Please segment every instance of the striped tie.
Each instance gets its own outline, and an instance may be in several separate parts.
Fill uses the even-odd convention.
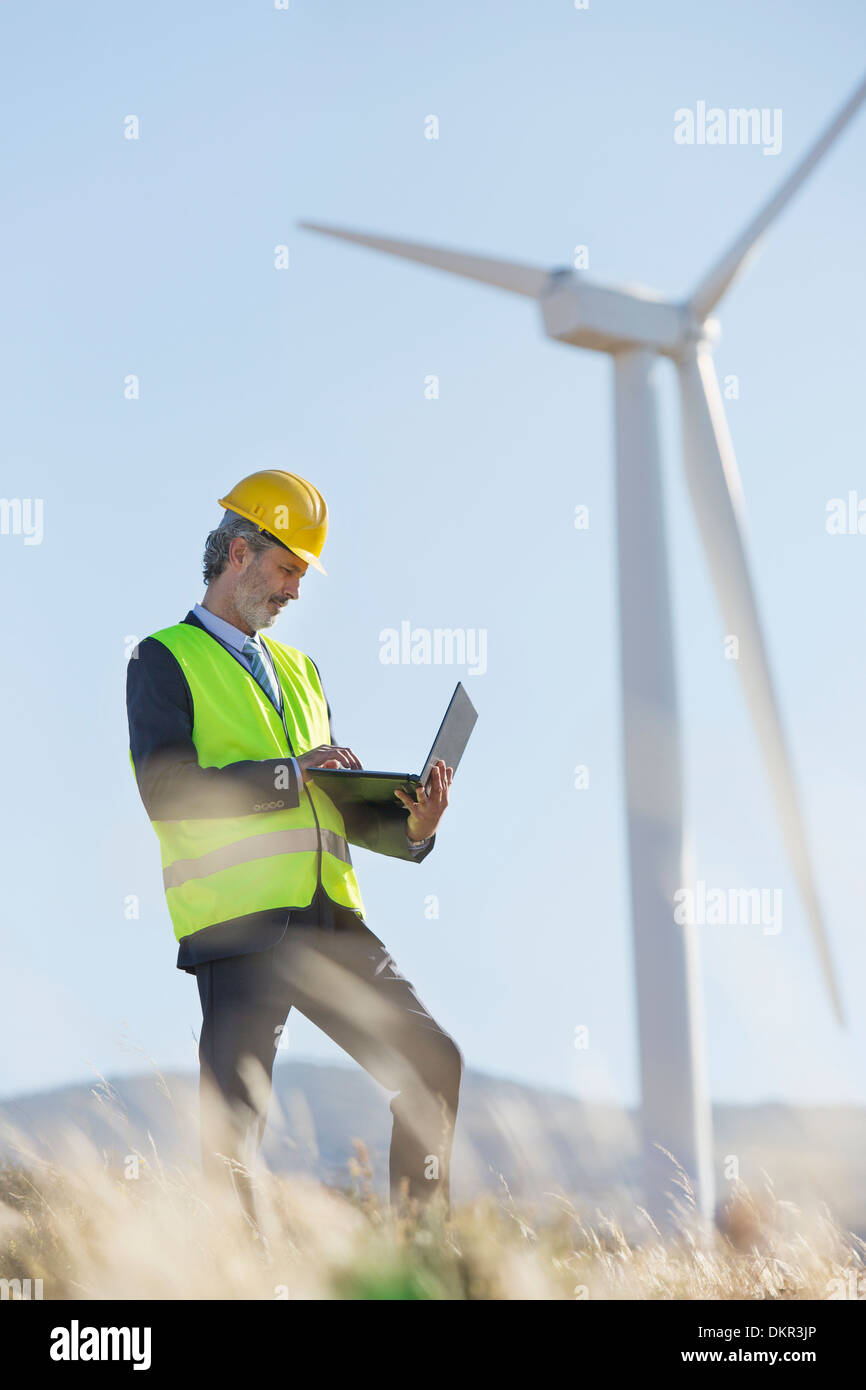
[[[279,690],[275,688],[258,643],[254,636],[248,636],[243,645],[243,653],[249,660],[254,678],[279,710],[281,703]]]

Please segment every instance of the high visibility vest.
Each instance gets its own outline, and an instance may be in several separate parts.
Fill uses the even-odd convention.
[[[268,909],[308,907],[320,882],[330,899],[364,917],[364,906],[351,860],[343,819],[332,800],[312,782],[299,786],[299,807],[224,818],[151,821],[161,844],[164,888],[177,940],[216,924]],[[172,652],[184,672],[194,702],[192,738],[200,767],[222,767],[239,761],[286,759],[283,786],[291,784],[290,757],[331,742],[326,699],[314,663],[300,651],[265,638],[282,690],[284,722],[253,676],[207,631],[183,622],[152,635]],[[272,800],[280,802],[279,773]]]

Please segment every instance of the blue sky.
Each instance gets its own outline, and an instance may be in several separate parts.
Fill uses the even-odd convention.
[[[4,310],[2,496],[43,499],[42,544],[0,535],[8,675],[2,692],[4,900],[0,1092],[6,1095],[117,1071],[194,1066],[199,1013],[194,980],[177,971],[156,846],[128,766],[123,681],[130,642],[179,618],[201,597],[200,552],[227,487],[257,467],[289,467],[316,482],[331,508],[325,579],[312,571],[273,634],[311,653],[322,671],[337,733],[370,766],[418,766],[456,680],[463,679],[481,715],[434,853],[420,868],[356,852],[369,923],[477,1069],[626,1104],[636,1099],[635,1022],[623,836],[614,588],[611,367],[606,359],[547,341],[532,303],[301,232],[299,219],[330,221],[556,267],[588,245],[592,277],[686,294],[778,183],[859,80],[866,14],[853,0],[814,4],[735,0],[721,8],[682,3],[445,3],[425,8],[292,2],[284,12],[262,3],[3,7]],[[761,255],[723,302],[717,368],[740,382],[728,413],[747,500],[752,566],[806,812],[820,892],[850,1023],[834,1025],[778,831],[734,666],[720,659],[722,629],[683,486],[673,377],[659,369],[688,815],[699,877],[711,884],[782,889],[784,930],[705,928],[701,937],[710,1085],[716,1100],[866,1101],[861,991],[866,911],[863,584],[866,538],[826,534],[826,502],[865,488],[863,412],[866,111],[861,114],[768,236]],[[782,148],[676,145],[673,112],[698,104],[782,109]],[[485,630],[488,670],[381,664],[379,632],[407,620],[414,626]],[[334,1059],[337,1049],[295,1015],[287,1031],[295,1054]],[[574,765],[590,767],[589,790],[573,789]],[[589,531],[572,526],[576,505],[590,507]],[[139,376],[140,400],[123,398],[127,375]],[[439,140],[423,138],[427,115],[439,116]],[[427,375],[440,377],[439,400],[424,399]],[[139,117],[140,139],[124,139],[126,116]],[[583,1024],[592,1045],[575,1052],[574,1027]],[[289,246],[289,270],[273,268],[279,244]],[[428,894],[439,897],[439,920],[424,917]],[[129,894],[140,900],[138,920],[123,916]]]

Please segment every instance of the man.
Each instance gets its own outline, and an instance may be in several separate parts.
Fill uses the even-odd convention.
[[[400,790],[393,806],[339,808],[309,777],[311,767],[361,768],[353,749],[336,744],[318,669],[310,656],[259,635],[298,594],[309,565],[324,573],[319,559],[327,533],[327,508],[316,488],[296,475],[272,469],[244,478],[220,504],[226,509],[222,522],[207,538],[204,557],[205,596],[181,622],[141,641],[129,663],[127,689],[131,758],[140,793],[161,844],[166,897],[179,946],[177,966],[196,976],[203,1015],[200,1042],[203,1166],[209,1174],[229,1165],[245,1215],[257,1225],[249,1169],[264,1130],[275,1050],[292,1006],[322,1028],[386,1088],[395,1091],[390,1163],[391,1198],[448,1203],[448,1167],[463,1061],[455,1044],[429,1014],[380,941],[368,928],[348,843],[416,863],[430,854],[447,801],[453,771],[440,760],[414,801]]]

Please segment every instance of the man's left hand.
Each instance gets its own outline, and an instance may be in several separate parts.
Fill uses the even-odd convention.
[[[428,790],[421,786],[417,788],[415,802],[400,789],[395,789],[395,794],[410,813],[407,822],[407,832],[410,839],[414,841],[424,840],[434,834],[448,804],[448,793],[453,776],[453,769],[446,766],[444,760],[439,759],[432,769],[428,781]]]

